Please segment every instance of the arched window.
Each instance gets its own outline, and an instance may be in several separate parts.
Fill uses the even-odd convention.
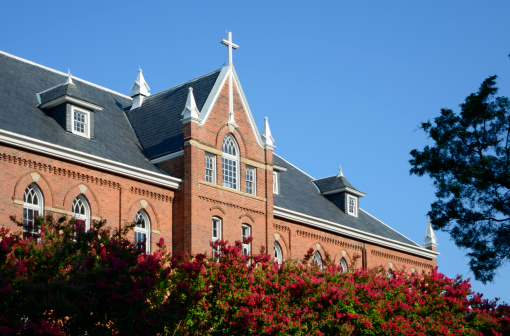
[[[239,152],[237,144],[235,140],[231,134],[228,134],[223,141],[222,147],[223,155],[222,160],[223,166],[222,170],[223,180],[223,186],[234,189],[239,189],[238,175],[239,167]]]
[[[212,241],[213,243],[219,240],[221,240],[222,234],[222,222],[220,218],[214,217],[212,219]],[[213,247],[212,252],[212,256],[217,260],[219,260],[220,250],[219,252],[219,247]]]
[[[38,217],[43,215],[43,197],[41,191],[35,183],[31,183],[25,190],[24,194],[23,215],[23,239],[27,239],[31,237],[35,237],[40,231],[40,227],[36,224],[35,219]]]
[[[278,264],[279,265],[281,265],[283,261],[283,257],[282,250],[280,245],[276,240],[274,243],[274,262]]]
[[[250,226],[246,224],[242,224],[242,251],[243,255],[248,256],[252,255],[251,254],[251,243],[245,241],[251,236],[251,228]]]
[[[342,257],[339,263],[339,265],[342,269],[341,273],[346,273],[348,271],[348,267],[346,259],[343,257]]]
[[[322,259],[320,254],[319,251],[316,251],[313,256],[312,262],[318,266],[322,269]]]
[[[135,216],[135,226],[134,230],[135,240],[135,246],[140,249],[140,251],[144,252],[148,254],[150,253],[150,221],[148,216],[145,210],[141,209]]]
[[[85,231],[88,231],[90,228],[90,207],[88,202],[84,196],[81,194],[74,199],[72,207],[73,218],[75,218],[78,224],[84,224]]]
[[[390,267],[386,273],[386,276],[389,278],[393,278],[394,276],[393,272],[391,268]]]

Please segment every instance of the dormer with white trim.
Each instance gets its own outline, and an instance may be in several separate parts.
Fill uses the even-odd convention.
[[[341,166],[337,175],[331,176],[313,181],[319,189],[321,194],[338,207],[345,213],[358,218],[359,208],[359,198],[366,196],[366,194],[355,189],[346,179],[343,174]]]
[[[133,104],[132,102],[131,110],[141,107],[145,98],[150,95],[150,88],[144,78],[141,67],[140,68],[136,79],[131,88],[131,95],[130,95],[133,99]]]

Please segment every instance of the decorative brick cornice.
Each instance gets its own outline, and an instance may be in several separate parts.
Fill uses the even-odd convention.
[[[56,175],[70,178],[84,182],[90,183],[115,189],[121,189],[121,184],[108,180],[96,177],[78,172],[68,169],[56,167],[49,164],[45,164],[32,160],[8,154],[4,153],[0,153],[0,160],[13,164],[22,166]]]
[[[249,212],[261,215],[265,215],[265,213],[260,211],[243,207],[236,205],[235,204],[217,200],[202,196],[199,196],[200,199],[216,204],[221,204],[228,207],[234,208],[248,212]]]
[[[317,234],[301,230],[297,230],[296,232],[298,236],[311,239],[338,246],[345,248],[361,251],[362,251],[362,246],[356,245],[357,244],[348,243],[343,241]]]
[[[373,250],[372,249],[371,254],[375,256],[380,257],[387,259],[396,261],[402,263],[419,267],[432,270],[434,266],[430,264],[421,262],[407,258],[403,257],[399,257],[389,253],[380,252],[380,251]]]
[[[133,187],[132,186],[129,190],[131,193],[142,196],[165,202],[172,203],[173,199],[173,197],[166,195],[139,188]]]
[[[274,223],[273,224],[273,228],[280,231],[285,232],[290,232],[290,228],[286,226]]]

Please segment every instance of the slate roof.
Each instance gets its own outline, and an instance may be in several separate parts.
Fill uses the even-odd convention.
[[[181,150],[184,146],[183,135],[182,113],[184,109],[190,85],[193,89],[193,92],[198,109],[201,110],[205,103],[217,79],[221,69],[219,69],[210,73],[174,87],[150,96],[144,99],[142,106],[126,113],[142,145],[146,155],[150,160],[168,154]]]
[[[320,194],[318,189],[313,182],[314,179],[277,155],[273,153],[273,164],[287,168],[287,170],[279,172],[279,194],[274,194],[274,206],[283,208],[333,222],[404,243],[420,247],[418,244],[412,241],[361,209],[356,217],[346,214],[326,198]]]
[[[60,97],[65,95],[82,100],[89,102],[94,103],[95,96],[91,96],[87,94],[87,90],[80,90],[76,85],[63,83],[63,84],[57,86],[44,91],[39,94],[41,102],[41,105]]]
[[[348,181],[344,176],[330,176],[320,179],[318,179],[314,180],[314,182],[320,190],[321,192],[322,193],[333,190],[340,189],[346,187],[356,190]]]
[[[101,111],[95,113],[94,139],[90,139],[68,132],[58,124],[56,120],[38,107],[39,103],[36,94],[64,83],[67,79],[67,75],[0,52],[0,129],[13,132],[37,139],[140,168],[161,173],[159,169],[145,158],[139,142],[128,121],[122,107],[131,104],[131,100],[127,97],[87,83],[76,78],[72,78],[75,85],[72,91],[81,98],[105,108]],[[60,94],[59,90],[54,90],[53,94]]]

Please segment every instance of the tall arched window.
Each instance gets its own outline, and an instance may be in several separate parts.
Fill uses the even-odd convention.
[[[73,202],[72,208],[73,218],[77,219],[77,224],[82,223],[83,223],[85,227],[85,231],[88,231],[90,228],[90,207],[88,202],[85,197],[81,194],[77,196]]]
[[[223,180],[223,186],[234,189],[239,189],[238,173],[239,171],[239,152],[237,144],[235,140],[231,134],[228,134],[223,141],[222,147],[223,155],[222,160],[223,166],[222,170]]]
[[[283,257],[282,250],[280,245],[276,240],[274,243],[274,262],[278,264],[279,265],[281,265],[283,261]]]
[[[342,269],[341,273],[346,273],[348,271],[348,267],[346,259],[343,257],[342,257],[339,263],[339,265]]]
[[[150,221],[148,216],[145,210],[141,209],[135,216],[135,226],[134,230],[135,240],[135,246],[140,249],[141,252],[150,253]]]
[[[320,254],[319,251],[316,251],[313,256],[312,262],[318,266],[322,269],[322,259]]]
[[[25,239],[36,236],[40,231],[40,227],[36,224],[35,219],[38,217],[43,215],[43,197],[41,191],[35,183],[31,183],[26,189],[24,193],[23,216],[23,238]]]

